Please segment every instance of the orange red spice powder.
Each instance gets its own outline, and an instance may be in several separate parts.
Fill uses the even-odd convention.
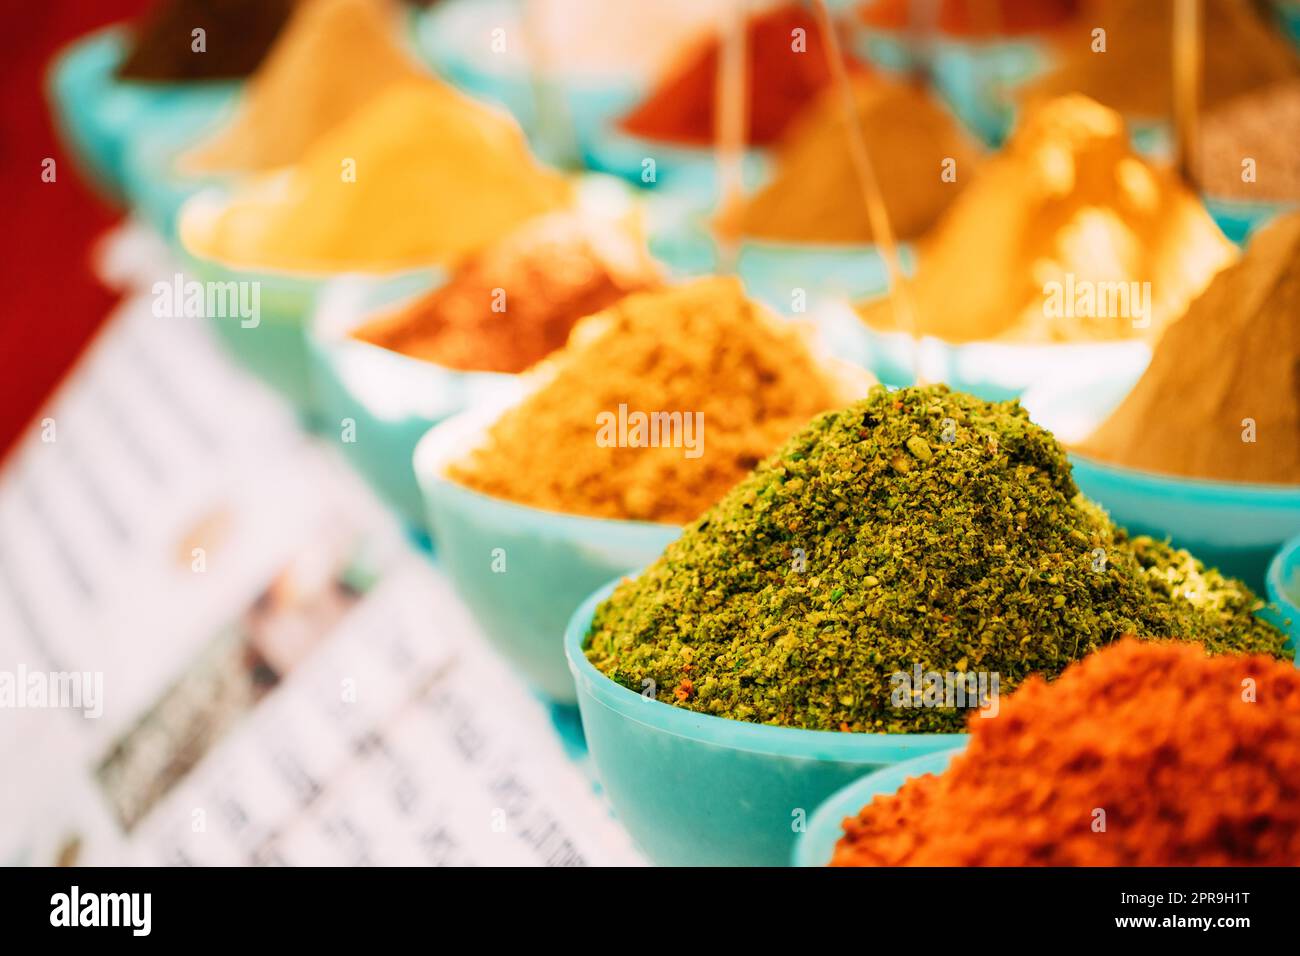
[[[1037,677],[1023,684],[994,718],[971,717],[971,742],[942,775],[911,779],[893,795],[878,797],[845,825],[831,865],[1001,866],[1286,865],[1300,864],[1300,673],[1292,664],[1261,656],[1206,656],[1198,644],[1143,644],[1127,638],[1073,666],[1050,684]]]

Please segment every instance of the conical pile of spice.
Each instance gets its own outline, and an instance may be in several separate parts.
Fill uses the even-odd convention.
[[[1077,493],[1064,449],[1015,402],[989,403],[940,385],[889,391],[877,386],[865,400],[815,419],[695,522],[644,573],[622,583],[595,613],[585,652],[595,668],[638,693],[652,681],[659,701],[710,715],[787,727],[862,732],[960,732],[970,711],[960,706],[929,706],[917,685],[899,691],[917,670],[1005,694],[1034,674],[1056,677],[1072,662],[1130,633],[1144,638],[1200,640],[1213,650],[1281,654],[1285,636],[1252,614],[1262,604],[1245,585],[1205,569],[1187,553],[1145,538],[1128,539],[1101,510]]]
[[[959,195],[921,246],[919,270],[909,286],[919,331],[953,342],[992,340],[1059,342],[1147,337],[1158,334],[1236,253],[1195,196],[1172,172],[1149,164],[1132,153],[1121,116],[1083,96],[1069,96],[1041,104],[1027,115],[1002,152],[983,163],[969,186]],[[891,304],[883,299],[861,307],[863,318],[876,329],[901,331]]]
[[[297,0],[162,0],[132,30],[131,42],[117,75],[124,80],[158,82],[177,82],[238,79],[250,75],[261,63],[295,7]]]
[[[1300,139],[1300,79],[1260,89],[1226,103],[1202,117],[1200,131],[1201,152],[1196,172],[1204,192],[1212,197],[1258,203],[1300,200],[1300,152],[1295,148]]]
[[[260,171],[298,161],[313,143],[373,101],[376,96],[396,83],[424,79],[436,82],[404,49],[398,31],[397,9],[384,0],[303,0],[266,60],[255,76],[230,123],[180,158],[181,168],[194,173],[241,172]]]
[[[1025,92],[1029,98],[1054,96],[1072,92],[1082,93],[1130,117],[1163,121],[1172,115],[1172,24],[1174,3],[1164,0],[1090,0],[1063,44],[1064,60],[1058,70],[1031,84]],[[1200,93],[1200,107],[1210,109],[1248,92],[1300,74],[1300,60],[1282,35],[1258,13],[1256,4],[1239,0],[1203,0]]]
[[[467,258],[446,283],[395,313],[372,321],[356,331],[355,338],[427,361],[456,369],[519,373],[564,345],[575,321],[615,303],[626,294],[660,285],[660,271],[640,238],[628,227],[575,213],[556,213],[525,224],[499,241]]]
[[[491,426],[483,444],[447,470],[449,478],[475,490],[543,509],[608,518],[680,523],[693,519],[813,415],[863,394],[869,381],[859,373],[820,361],[803,339],[803,329],[770,315],[745,297],[738,280],[710,278],[656,292],[636,293],[576,325],[567,346],[536,370],[541,384]]]
[[[313,271],[349,269],[384,271],[450,261],[495,239],[532,218],[567,206],[572,196],[568,180],[536,162],[520,130],[509,117],[436,83],[397,84],[311,147],[301,163],[282,173],[268,173],[241,186],[224,206],[193,205],[182,213],[181,235],[186,247],[196,254],[236,267]]]
[[[969,746],[943,774],[910,779],[893,795],[878,797],[847,821],[831,862],[834,866],[1292,866],[1300,864],[1300,674],[1292,664],[1260,656],[1206,656],[1200,646],[1122,641],[1083,660],[1050,684],[1035,677],[1002,704],[995,719],[971,718]]]
[[[856,121],[864,136],[875,173],[882,186],[891,226],[899,238],[912,239],[926,231],[969,180],[975,168],[977,150],[947,110],[921,86],[862,75],[853,83]],[[829,88],[789,126],[777,150],[775,178],[743,204],[739,211],[739,230],[745,234],[764,239],[803,242],[867,243],[873,240],[867,207],[854,169],[840,92]]]
[[[1124,401],[1078,449],[1088,455],[1129,467],[1196,478],[1300,485],[1300,212],[1282,217],[1256,235],[1242,260],[1224,271],[1163,336],[1144,375]]]
[[[760,146],[775,143],[791,120],[831,79],[818,20],[811,10],[798,3],[787,3],[751,16],[746,23],[746,89],[747,143]],[[715,141],[715,101],[721,41],[714,34],[688,51],[648,97],[619,122],[625,132],[650,140],[690,146],[709,146]]]

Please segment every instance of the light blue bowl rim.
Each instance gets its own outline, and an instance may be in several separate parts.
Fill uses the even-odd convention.
[[[945,772],[954,757],[965,750],[964,745],[930,753],[873,771],[837,790],[819,805],[808,820],[806,828],[796,842],[792,855],[792,865],[800,867],[820,867],[828,865],[834,844],[826,846],[827,839],[834,833],[837,843],[842,831],[842,822],[846,817],[855,815],[875,796],[895,793],[909,778]]]
[[[447,478],[439,468],[430,467],[428,462],[433,446],[446,431],[462,426],[467,417],[479,413],[481,409],[470,408],[433,425],[420,439],[413,454],[413,465],[418,483],[427,499],[433,497],[435,492],[453,495],[464,501],[474,501],[484,508],[489,508],[520,525],[533,526],[543,522],[562,523],[579,533],[596,535],[623,532],[654,534],[680,533],[682,526],[665,523],[615,519],[569,513],[540,508],[483,493]],[[508,379],[516,376],[503,376]]]
[[[1300,485],[1272,484],[1201,479],[1170,475],[1124,467],[1070,451],[1069,455],[1074,466],[1080,466],[1108,478],[1121,481],[1140,491],[1163,495],[1173,491],[1183,496],[1196,499],[1203,504],[1215,503],[1248,504],[1300,507]]]
[[[908,749],[910,742],[926,741],[927,752],[937,749],[928,744],[945,744],[951,748],[965,743],[968,734],[874,734],[800,729],[745,722],[700,713],[646,698],[608,678],[588,661],[582,649],[596,608],[627,575],[610,582],[589,596],[571,617],[564,638],[565,653],[581,696],[584,692],[625,719],[666,734],[729,749],[799,759],[870,763],[886,750]]]
[[[1293,596],[1294,592],[1286,589],[1283,573],[1287,564],[1294,561],[1296,567],[1300,568],[1300,541],[1300,534],[1285,542],[1271,561],[1266,573],[1266,588],[1270,601],[1280,608],[1284,617],[1288,617],[1294,622],[1300,623],[1300,606]],[[1297,666],[1300,666],[1300,657],[1297,657]]]

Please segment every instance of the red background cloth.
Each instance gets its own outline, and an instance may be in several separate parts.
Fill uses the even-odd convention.
[[[114,296],[97,282],[90,271],[87,257],[94,242],[120,214],[88,190],[55,136],[44,91],[44,72],[53,54],[67,42],[102,25],[133,17],[148,5],[147,0],[42,0],[7,4],[0,36],[0,175],[10,219],[0,234],[0,260],[5,278],[0,316],[0,459],[7,452],[114,305]],[[57,182],[41,182],[42,160],[53,156],[57,164]]]

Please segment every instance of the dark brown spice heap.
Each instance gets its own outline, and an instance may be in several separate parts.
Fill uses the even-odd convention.
[[[124,80],[172,82],[237,79],[250,75],[259,65],[287,20],[297,0],[162,0],[134,30],[133,42],[117,74]],[[203,50],[196,50],[194,30],[203,29]]]
[[[1034,673],[1055,677],[1069,664],[1131,632],[1141,638],[1199,640],[1211,650],[1281,654],[1285,636],[1252,614],[1262,604],[1245,585],[1202,567],[1191,555],[1145,537],[1129,540],[1100,509],[1077,493],[1063,448],[1015,402],[991,403],[935,385],[889,392],[878,386],[865,400],[815,419],[694,523],[641,575],[620,585],[594,616],[586,654],[599,670],[640,693],[650,680],[662,702],[733,719],[803,728],[876,732],[960,732],[969,709],[927,705],[915,698],[896,699],[897,675],[914,672],[999,676],[998,693],[1008,693]]]

